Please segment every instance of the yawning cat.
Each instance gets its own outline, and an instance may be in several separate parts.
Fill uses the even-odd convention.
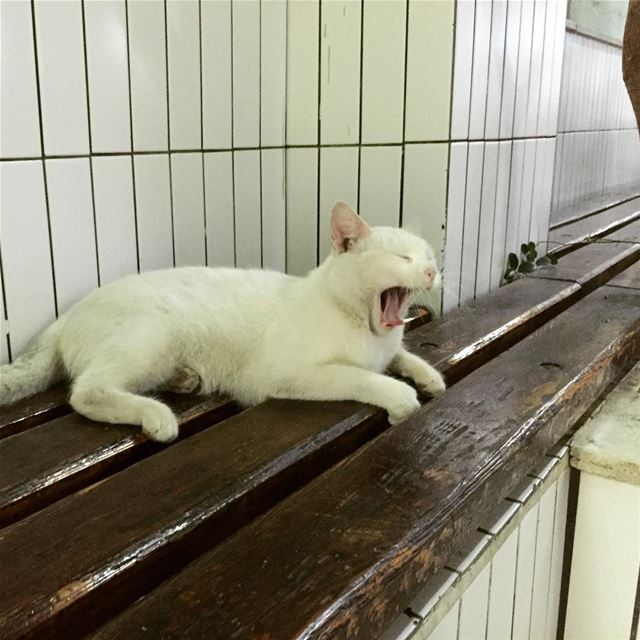
[[[140,394],[163,386],[189,393],[199,385],[202,393],[226,392],[243,405],[252,405],[269,398],[332,400],[356,400],[385,408],[391,423],[398,423],[420,406],[414,388],[383,373],[388,369],[414,381],[420,389],[435,395],[446,388],[439,372],[402,347],[403,318],[413,293],[431,288],[439,278],[434,252],[425,241],[401,229],[368,226],[346,203],[336,203],[331,216],[332,254],[304,279],[269,271],[188,267],[128,276],[96,290],[64,314],[36,340],[33,346],[12,364],[0,367],[0,404],[12,403],[67,377],[72,380],[71,406],[92,420],[137,425],[153,440],[170,441],[178,435],[177,418],[163,402]]]

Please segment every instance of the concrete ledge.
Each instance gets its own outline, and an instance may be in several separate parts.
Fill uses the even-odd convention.
[[[579,470],[630,484],[640,485],[640,363],[638,363],[603,402],[585,424],[572,439],[570,445],[570,464]]]

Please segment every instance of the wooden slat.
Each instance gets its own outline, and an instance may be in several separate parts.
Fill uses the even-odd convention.
[[[0,407],[0,439],[12,435],[70,412],[73,410],[66,403],[68,395],[67,386],[60,385],[7,406]]]
[[[589,238],[606,236],[639,219],[640,219],[640,198],[626,202],[623,204],[569,224],[557,227],[549,233],[550,247],[550,253],[560,255],[574,249],[576,245],[586,242]]]
[[[632,265],[640,259],[640,243],[636,244],[608,242],[594,242],[564,256],[560,258],[558,264],[540,268],[531,274],[531,278],[546,278],[576,282],[589,290],[593,289],[603,284]]]
[[[270,401],[160,452],[152,457],[5,529],[0,551],[28,563],[34,547],[59,560],[46,576],[40,572],[35,582],[26,570],[18,569],[11,579],[20,578],[21,583],[0,614],[0,634],[10,637],[22,630],[43,633],[51,623],[78,619],[75,613],[91,605],[92,621],[131,601],[204,548],[232,532],[287,494],[366,442],[387,426],[383,411],[354,403],[323,403]],[[479,322],[469,322],[469,315],[462,310],[417,329],[409,336],[424,344],[421,351],[439,361],[442,371],[465,371],[464,359],[472,358],[476,366],[510,344],[507,333],[529,331],[535,324],[566,307],[579,292],[579,285],[542,280],[525,284],[518,283],[501,291],[496,303],[480,302]],[[55,594],[80,580],[84,586],[75,590],[61,603],[52,606]],[[96,533],[79,522],[99,522],[101,545],[91,545]],[[67,534],[52,535],[52,529],[74,532],[72,540]],[[436,347],[429,344],[431,335],[439,336]],[[116,518],[112,513],[115,504],[122,508]]]
[[[612,286],[628,288],[640,290],[640,263],[638,262],[633,265],[611,280],[607,283]]]
[[[607,241],[608,240],[623,242],[629,242],[633,243],[640,242],[640,219],[621,228],[615,232],[606,236]]]
[[[125,425],[113,425],[94,422],[76,413],[71,413],[9,438],[0,441],[0,527],[15,521],[76,490],[125,467],[163,447]],[[180,397],[167,395],[166,399],[180,419],[180,436],[184,437],[229,416],[238,409],[230,399],[217,396],[206,397],[190,396]]]
[[[92,638],[241,638],[245,639],[272,638],[372,638],[389,624],[420,582],[440,566],[490,505],[518,482],[523,464],[547,450],[590,407],[596,398],[640,356],[640,293],[606,287],[576,304],[530,337],[465,378],[459,385],[325,474],[183,570],[99,630]]]

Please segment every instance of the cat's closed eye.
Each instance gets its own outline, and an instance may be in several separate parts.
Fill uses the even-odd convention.
[[[407,262],[412,262],[412,258],[409,256],[401,255],[396,256],[406,261]]]

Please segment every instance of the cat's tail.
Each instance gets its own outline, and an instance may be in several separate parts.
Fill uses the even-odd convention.
[[[43,390],[65,377],[63,368],[58,349],[58,339],[61,327],[58,320],[37,338],[27,350],[11,364],[0,366],[0,405],[10,404]]]

